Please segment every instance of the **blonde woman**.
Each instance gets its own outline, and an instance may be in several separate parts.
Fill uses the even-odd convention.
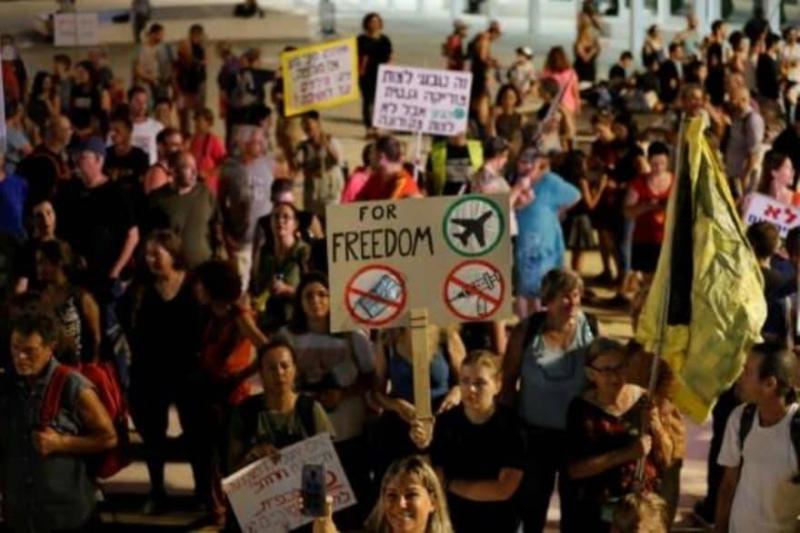
[[[387,471],[382,480],[378,501],[367,521],[365,529],[366,533],[455,533],[450,521],[447,504],[440,482],[432,468],[420,456],[411,456],[393,463]],[[331,507],[329,502],[327,516],[316,520],[313,527],[313,533],[339,533],[331,517]]]

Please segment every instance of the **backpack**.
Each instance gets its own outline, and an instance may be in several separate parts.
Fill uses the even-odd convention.
[[[530,316],[524,326],[525,330],[523,347],[527,347],[531,342],[534,336],[537,334],[544,324],[546,319],[546,312],[537,312]],[[590,313],[584,312],[590,329],[594,337],[598,337],[598,322],[596,316]]]
[[[259,415],[264,409],[263,397],[260,393],[249,397],[238,407],[245,435],[252,438],[255,434],[257,429]],[[304,394],[299,394],[295,406],[295,411],[303,429],[303,439],[312,436],[316,434],[316,425],[314,417],[314,407],[315,401],[311,396]],[[294,443],[294,441],[290,442],[284,442],[284,439],[278,439],[278,441],[270,443],[279,449]],[[257,444],[257,441],[250,444]]]
[[[117,437],[117,446],[94,455],[88,459],[88,468],[90,476],[96,479],[108,479],[130,464],[128,425],[128,410],[112,365],[108,363],[86,363],[79,366],[77,371],[64,365],[57,366],[44,394],[39,419],[40,427],[47,427],[52,423],[60,407],[64,387],[70,375],[74,372],[79,372],[93,384],[100,400],[112,420]]]
[[[749,403],[744,406],[741,418],[738,437],[740,450],[743,450],[745,440],[747,436],[752,428],[755,419],[756,411],[756,404]],[[790,424],[790,438],[797,456],[798,466],[800,469],[800,410],[795,412]],[[794,484],[800,484],[800,471],[791,479]]]

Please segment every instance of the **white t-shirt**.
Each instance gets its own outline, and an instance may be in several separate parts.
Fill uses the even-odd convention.
[[[163,129],[163,125],[159,122],[151,118],[147,118],[145,121],[133,124],[132,139],[132,145],[144,150],[148,154],[151,166],[157,162],[157,147],[156,138],[159,132]]]
[[[758,414],[754,418],[752,427],[744,442],[743,453],[739,445],[739,431],[744,405],[737,407],[731,414],[727,424],[722,447],[718,457],[718,465],[734,468],[738,467],[743,456],[742,470],[732,505],[729,529],[730,533],[795,533],[798,515],[800,511],[800,485],[792,484],[791,479],[798,471],[797,453],[791,441],[790,432],[790,422],[800,406],[796,402],[790,406],[786,416],[777,424],[770,427],[761,427]]]
[[[345,334],[341,337],[310,332],[298,335],[292,334],[288,328],[283,328],[281,332],[293,346],[297,354],[297,367],[303,383],[312,387],[316,384],[326,383],[344,388],[350,387],[356,383],[360,375],[374,373],[375,367],[372,346],[369,339],[363,334],[357,331]],[[367,407],[363,395],[346,398],[331,412],[327,413],[335,430],[336,441],[345,441],[363,434],[367,413]]]

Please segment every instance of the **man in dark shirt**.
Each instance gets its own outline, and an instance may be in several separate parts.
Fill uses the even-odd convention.
[[[45,199],[52,199],[55,195],[59,186],[71,177],[71,172],[66,151],[72,135],[72,126],[68,118],[62,115],[49,120],[44,133],[44,142],[36,147],[33,151],[21,161],[17,168],[17,174],[24,178],[28,181],[28,201],[33,204]]]
[[[235,74],[226,79],[225,91],[229,107],[228,114],[232,126],[241,125],[254,125],[258,123],[259,110],[266,106],[265,100],[266,96],[265,85],[275,79],[275,71],[261,68],[260,63],[260,51],[256,49],[248,49],[241,58],[241,66]]]
[[[756,69],[757,88],[760,97],[774,103],[778,103],[780,96],[780,70],[778,60],[778,56],[781,39],[777,34],[769,34],[766,38],[766,42],[765,51],[759,54]]]
[[[215,200],[206,185],[197,181],[198,172],[195,159],[190,152],[181,152],[172,156],[170,165],[174,170],[174,180],[172,184],[156,190],[148,197],[149,213],[148,229],[170,229],[181,237],[182,251],[187,267],[191,269],[212,258],[214,251],[220,248],[222,241],[221,220],[220,213]]]
[[[683,73],[684,48],[682,43],[678,42],[672,42],[669,46],[669,57],[661,65],[659,70],[660,84],[660,98],[663,103],[667,105],[673,104],[676,100],[680,91]]]
[[[59,329],[54,317],[39,311],[29,310],[14,318],[10,342],[12,365],[10,372],[0,376],[0,491],[3,495],[3,512],[5,521],[10,530],[31,532],[72,531],[93,531],[96,501],[94,484],[87,473],[86,457],[111,448],[117,445],[117,436],[109,415],[91,384],[77,372],[70,370],[65,377],[57,412],[44,428],[39,424],[47,389],[63,369],[53,356]]]
[[[119,184],[127,198],[133,203],[136,214],[140,214],[144,195],[142,180],[149,167],[149,156],[143,149],[132,145],[132,135],[133,125],[126,109],[112,117],[110,131],[112,145],[107,147],[103,170],[110,180]]]
[[[63,204],[69,211],[67,215],[61,217],[64,236],[75,252],[85,258],[89,287],[101,303],[108,300],[107,289],[120,275],[129,262],[139,240],[139,233],[131,204],[119,184],[112,181],[102,171],[106,149],[102,140],[93,136],[81,146],[77,156],[82,185],[73,189],[71,198],[65,198]]]

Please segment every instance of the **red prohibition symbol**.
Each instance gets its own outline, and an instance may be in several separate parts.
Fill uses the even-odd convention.
[[[407,288],[404,278],[397,270],[385,265],[367,265],[356,272],[350,279],[345,288],[345,306],[352,319],[361,324],[374,327],[384,325],[396,319],[404,309],[407,301]]]
[[[480,260],[468,260],[457,265],[448,275],[444,284],[443,297],[448,310],[459,319],[466,321],[478,321],[487,319],[498,311],[502,304],[505,293],[505,281],[498,268],[488,262]]]

